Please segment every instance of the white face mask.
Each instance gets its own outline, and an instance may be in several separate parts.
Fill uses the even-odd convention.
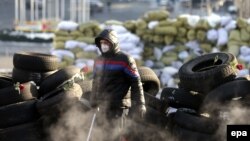
[[[109,46],[106,44],[101,44],[101,48],[102,52],[106,53],[107,52],[109,51]]]

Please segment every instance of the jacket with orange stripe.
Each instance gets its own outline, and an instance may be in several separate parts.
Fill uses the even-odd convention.
[[[92,87],[91,102],[98,104],[103,102],[107,103],[109,107],[118,108],[127,108],[131,107],[131,99],[138,105],[145,104],[143,89],[142,85],[136,64],[134,59],[128,55],[120,51],[119,50],[118,45],[115,45],[114,40],[110,40],[109,35],[111,31],[107,31],[103,31],[96,39],[97,48],[101,46],[97,44],[99,43],[101,39],[105,39],[113,44],[112,50],[108,53],[104,53],[95,60],[94,69],[93,83]]]

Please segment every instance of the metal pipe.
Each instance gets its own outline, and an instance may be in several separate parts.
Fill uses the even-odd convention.
[[[19,12],[20,14],[19,7],[19,0],[15,0],[15,23],[16,25],[19,21]]]

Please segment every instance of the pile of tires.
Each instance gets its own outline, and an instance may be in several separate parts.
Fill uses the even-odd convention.
[[[57,122],[57,121],[71,106],[80,105],[83,113],[90,108],[81,102],[81,98],[83,94],[84,84],[83,85],[84,76],[81,70],[74,66],[70,66],[59,69],[58,66],[58,60],[55,56],[44,54],[29,52],[22,52],[20,53],[15,53],[13,59],[14,68],[11,76],[0,75],[0,127],[0,140],[9,141],[25,140],[26,141],[35,141],[50,139],[50,134],[46,132],[48,128]]]
[[[168,128],[174,137],[181,141],[184,140],[192,141],[205,140],[221,140],[226,138],[226,126],[229,122],[228,118],[233,118],[227,116],[226,118],[221,115],[226,112],[229,113],[237,106],[247,109],[249,105],[248,103],[250,90],[248,86],[250,82],[247,78],[236,78],[237,74],[237,60],[233,54],[219,52],[221,53],[214,53],[203,55],[187,62],[178,71],[180,81],[179,88],[171,88],[167,87],[162,89],[160,100],[165,104],[165,108],[160,112],[164,112],[168,121]],[[241,124],[248,124],[242,115]],[[230,121],[232,125],[232,120],[230,120]]]

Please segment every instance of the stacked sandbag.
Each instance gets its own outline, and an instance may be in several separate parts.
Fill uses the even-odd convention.
[[[102,29],[107,28],[111,28],[116,31],[119,41],[119,45],[121,50],[133,56],[139,65],[142,59],[141,54],[143,51],[143,45],[140,41],[140,38],[134,34],[130,32],[123,26],[121,22],[114,20],[109,20],[101,24],[94,22],[89,22],[79,25],[71,31],[67,31],[67,35],[68,39],[63,41],[61,49],[54,44],[52,51],[51,49],[51,54],[56,56],[60,59],[60,63],[59,68],[66,67],[64,66],[74,65],[78,67],[83,69],[88,72],[92,72],[93,67],[94,63],[94,59],[101,53],[94,43],[94,39],[99,33]],[[58,33],[66,29],[61,27],[61,23],[59,23],[58,28]],[[56,31],[54,43],[56,43],[57,39],[61,37]]]
[[[53,49],[51,50],[51,54],[55,55],[60,58],[60,68],[71,65],[75,65],[79,66],[79,62],[81,63],[92,62],[89,64],[93,64],[92,61],[88,60],[93,60],[97,55],[97,49],[91,45],[95,44],[94,43],[94,39],[96,35],[97,36],[101,30],[101,29],[98,22],[91,21],[86,23],[80,24],[79,24],[72,22],[67,21],[63,21],[58,24],[57,30],[55,31],[55,35],[53,43]],[[85,59],[82,62],[81,59]]]

